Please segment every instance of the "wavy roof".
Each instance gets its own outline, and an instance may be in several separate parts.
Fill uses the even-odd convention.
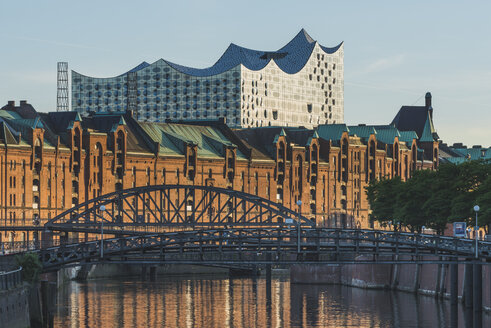
[[[270,61],[274,61],[279,68],[286,73],[291,74],[297,73],[304,67],[311,55],[316,43],[303,28],[287,45],[276,51],[262,51],[245,48],[232,43],[221,57],[213,66],[203,69],[191,68],[166,61],[170,66],[179,71],[186,74],[196,76],[209,76],[219,74],[228,70],[240,64],[244,65],[248,69],[256,71],[264,68]],[[331,48],[320,46],[322,50],[328,54],[334,53],[341,47],[342,42],[335,47]]]
[[[211,67],[201,69],[184,66],[164,60],[163,61],[176,70],[185,74],[200,77],[217,75],[233,68],[240,64],[251,70],[257,71],[262,69],[268,65],[270,61],[274,61],[279,68],[284,72],[290,74],[295,74],[305,66],[313,51],[317,42],[311,38],[303,28],[290,42],[280,49],[276,51],[264,51],[248,49],[231,43],[218,61]],[[335,53],[342,46],[343,42],[331,48],[319,45],[322,50],[328,54]],[[152,65],[143,62],[128,72],[135,72]]]

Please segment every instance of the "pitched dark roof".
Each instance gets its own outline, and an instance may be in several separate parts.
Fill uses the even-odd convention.
[[[431,107],[421,106],[402,106],[401,108],[391,123],[391,125],[395,126],[398,130],[403,131],[414,131],[418,136],[418,138],[422,138],[424,134],[426,139],[421,141],[428,141],[428,133],[431,134],[431,138],[435,139],[439,138],[434,128],[432,120],[432,113],[433,109]],[[428,126],[429,124],[430,131],[428,131]],[[427,128],[425,132],[425,127]]]
[[[50,112],[48,113],[39,113],[39,115],[42,119],[50,128],[53,132],[58,134],[66,132],[72,122],[78,119],[77,116],[79,117],[78,112]]]
[[[252,157],[256,158],[260,157],[265,158],[272,159],[276,158],[276,149],[274,144],[279,136],[284,135],[288,144],[292,143],[298,146],[303,147],[307,146],[315,133],[317,138],[318,136],[315,130],[305,129],[306,128],[284,127],[263,127],[244,129],[235,130],[235,133],[246,143],[252,148]]]
[[[26,119],[33,119],[37,117],[37,113],[36,111],[31,104],[27,103],[25,100],[21,100],[18,106],[16,106],[14,101],[9,101],[7,105],[3,106],[0,110],[12,111],[15,112],[23,118]]]

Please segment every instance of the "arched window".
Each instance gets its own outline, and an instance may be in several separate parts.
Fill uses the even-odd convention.
[[[396,143],[394,145],[394,152],[393,156],[394,162],[394,176],[398,176],[400,172],[399,168],[400,164],[399,157],[399,145],[400,144]]]
[[[341,171],[340,169],[341,176],[341,180],[345,182],[348,182],[348,140],[349,139],[346,138],[342,139],[341,150]]]
[[[116,150],[119,151],[124,151],[124,132],[120,130],[119,130],[117,134],[116,146]]]
[[[40,139],[41,138],[37,138],[34,143],[34,155],[35,159],[41,159],[42,155],[42,143]]]
[[[300,198],[302,194],[303,180],[303,160],[301,156],[299,154],[296,159],[296,181],[298,193],[300,196]]]
[[[100,143],[96,143],[95,148],[94,164],[96,175],[97,173],[96,181],[99,185],[100,186],[102,185],[103,177],[103,151],[102,146]]]

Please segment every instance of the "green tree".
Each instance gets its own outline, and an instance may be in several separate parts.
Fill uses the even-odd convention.
[[[427,224],[429,220],[428,213],[423,210],[423,205],[431,196],[431,187],[436,175],[435,171],[423,170],[414,172],[414,175],[409,180],[405,182],[398,195],[396,215],[401,224],[407,227],[412,231],[419,231],[423,226]]]
[[[442,164],[431,178],[430,184],[431,192],[429,198],[423,203],[422,210],[426,212],[427,221],[425,225],[429,228],[435,229],[438,234],[442,234],[444,231],[448,222],[450,221],[452,209],[452,204],[454,199],[457,195],[457,191],[455,182],[455,178],[459,173],[459,168],[454,164]]]
[[[40,274],[42,270],[42,266],[39,258],[37,254],[33,253],[26,253],[22,255],[17,255],[15,259],[18,265],[22,267],[22,274],[23,280],[32,283],[37,282]]]
[[[452,205],[451,216],[451,221],[462,220],[467,220],[474,215],[473,208],[479,195],[478,190],[480,186],[486,179],[489,175],[491,167],[489,163],[481,161],[469,161],[457,166],[459,170],[458,175],[455,176],[455,185],[456,195],[453,199]]]
[[[385,225],[390,221],[396,221],[395,213],[397,206],[397,197],[403,184],[399,176],[394,178],[371,181],[369,185],[366,189],[368,201],[369,201],[371,210],[370,219],[373,221],[377,221],[384,225]]]
[[[488,234],[490,229],[488,228],[491,224],[491,176],[488,176],[484,182],[480,185],[477,191],[476,190],[477,195],[475,203],[480,206],[480,210],[478,214],[478,225],[484,227],[486,234]]]

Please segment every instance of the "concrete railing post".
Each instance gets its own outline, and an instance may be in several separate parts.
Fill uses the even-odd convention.
[[[473,266],[473,297],[474,319],[474,324],[479,327],[482,326],[477,323],[482,322],[482,267],[482,263],[476,262]]]
[[[466,263],[464,269],[464,304],[466,308],[472,308],[473,304],[473,265],[469,263]]]

